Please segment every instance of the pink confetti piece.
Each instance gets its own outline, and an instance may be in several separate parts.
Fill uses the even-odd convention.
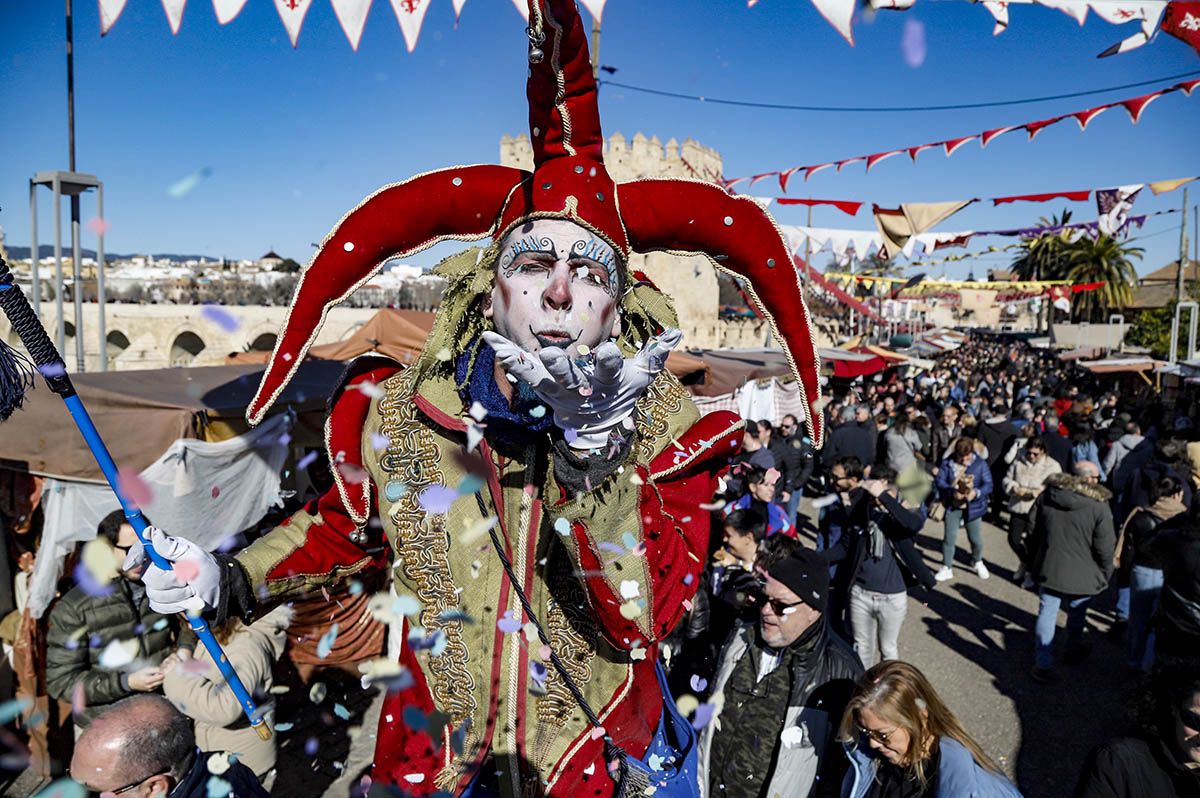
[[[216,500],[220,495],[220,490],[219,486],[213,486],[211,490],[211,497]]]
[[[199,565],[195,562],[190,560],[181,560],[173,564],[173,570],[182,582],[189,583],[197,579],[200,571]]]
[[[351,485],[361,485],[368,477],[367,472],[361,467],[351,463],[339,463],[337,468],[344,481]]]
[[[901,50],[905,63],[912,68],[919,68],[926,59],[927,51],[927,46],[924,23],[916,19],[910,18],[905,20],[901,40]]]
[[[125,497],[129,501],[138,507],[146,507],[153,502],[154,496],[153,489],[137,472],[125,469],[118,470],[117,481],[118,489]]]
[[[597,740],[603,738],[607,734],[606,729],[602,726],[595,727],[591,730],[590,735],[592,740]]]
[[[445,485],[431,485],[422,491],[418,498],[419,505],[429,514],[443,514],[448,512],[453,502],[459,495],[458,491]]]
[[[99,216],[95,216],[88,221],[87,226],[92,233],[98,236],[105,235],[111,227],[110,222]]]

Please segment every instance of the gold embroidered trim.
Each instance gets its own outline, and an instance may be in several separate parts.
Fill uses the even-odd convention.
[[[684,404],[688,399],[687,391],[674,375],[664,369],[635,403],[635,416],[637,420],[638,435],[635,444],[635,457],[638,462],[648,464],[659,452],[665,439],[669,438],[670,420],[683,410]]]
[[[391,507],[391,518],[396,528],[395,553],[405,576],[416,585],[416,594],[422,605],[420,620],[427,633],[442,630],[448,643],[440,656],[427,656],[422,663],[431,676],[430,689],[436,705],[450,715],[455,729],[472,720],[476,710],[475,683],[467,667],[469,653],[464,643],[461,621],[443,621],[439,618],[445,610],[459,607],[456,585],[450,571],[444,516],[426,514],[417,499],[424,488],[445,481],[439,462],[440,453],[431,431],[417,415],[411,372],[405,370],[398,379],[388,381],[385,395],[379,402],[382,432],[390,442],[380,464],[383,470],[408,485],[408,491]],[[438,789],[453,791],[462,774],[463,763],[472,762],[479,743],[479,730],[472,726],[467,729],[461,756],[455,757],[447,749],[447,764],[434,779]]]
[[[655,481],[671,475],[683,469],[703,454],[711,446],[734,430],[744,428],[747,423],[743,420],[739,420],[717,435],[697,443],[695,449],[686,457],[668,468],[650,475],[651,481]]]

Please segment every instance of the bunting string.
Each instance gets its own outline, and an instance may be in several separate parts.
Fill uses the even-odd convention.
[[[915,162],[922,151],[940,148],[948,158],[966,144],[978,140],[983,148],[1001,135],[1018,130],[1025,130],[1031,142],[1044,129],[1068,119],[1074,119],[1082,132],[1098,116],[1106,110],[1120,106],[1126,110],[1132,123],[1136,124],[1151,103],[1166,94],[1180,92],[1189,97],[1200,82],[1200,77],[1178,83],[1151,93],[1045,119],[992,129],[969,135],[818,164],[796,166],[783,170],[763,172],[755,175],[739,177],[724,181],[723,185],[728,189],[749,180],[749,187],[768,177],[777,177],[781,191],[787,193],[790,179],[802,171],[804,182],[818,172],[832,167],[839,172],[847,165],[863,162],[868,173],[877,164],[896,155],[906,154]]]

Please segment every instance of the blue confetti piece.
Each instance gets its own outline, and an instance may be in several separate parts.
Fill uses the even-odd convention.
[[[18,698],[0,704],[0,725],[4,725],[17,718],[27,709],[33,705],[32,700],[27,698]]]
[[[314,757],[319,748],[319,740],[315,737],[310,737],[305,743],[304,749],[307,756]]]
[[[453,502],[459,495],[457,491],[444,485],[431,485],[423,490],[418,499],[419,505],[429,514],[444,514],[448,512]]]
[[[405,495],[408,491],[408,487],[404,482],[396,481],[390,481],[386,484],[384,492],[386,499],[393,502],[397,501]]]
[[[235,332],[239,329],[240,325],[239,321],[226,309],[218,305],[210,304],[202,305],[201,312],[202,316],[226,332]]]
[[[90,570],[81,562],[75,566],[74,574],[76,583],[83,592],[92,597],[105,597],[111,595],[116,587],[111,583],[105,584],[96,579]]]
[[[625,553],[626,549],[616,544],[605,541],[596,545],[600,550],[621,555]]]
[[[83,786],[69,778],[65,778],[55,781],[43,790],[36,794],[36,798],[86,798],[87,792]]]
[[[350,711],[345,707],[339,703],[335,703],[333,709],[334,714],[343,720],[349,721],[351,717]]]
[[[691,724],[695,730],[699,731],[711,722],[715,709],[712,703],[706,703],[698,706],[693,717]]]
[[[457,490],[460,495],[468,495],[479,492],[484,487],[485,482],[482,478],[472,475],[467,475],[460,483]]]
[[[431,656],[436,657],[440,656],[446,649],[448,645],[448,636],[440,629],[433,634],[433,642],[430,648]]]
[[[303,470],[313,463],[318,458],[318,452],[314,450],[305,455],[297,464],[297,470]]]
[[[520,619],[512,617],[512,611],[509,611],[496,623],[501,632],[508,634],[519,632],[522,627]]]
[[[622,537],[622,542],[626,549],[632,550],[637,547],[638,542],[635,536],[630,532],[625,532]]]
[[[564,518],[557,518],[554,523],[554,529],[560,535],[565,537],[570,535],[571,533],[570,523]]]
[[[364,589],[363,585],[359,580],[354,580],[349,583],[348,594],[352,596],[358,595],[362,593]]]
[[[207,798],[228,798],[233,792],[233,785],[229,782],[217,776],[210,776],[206,785],[206,792]]]
[[[530,416],[536,419],[539,419],[545,416],[546,412],[546,407],[541,405],[537,405],[532,408],[529,411]]]
[[[441,612],[438,617],[439,622],[445,623],[456,622],[467,624],[474,623],[474,618],[461,610],[455,609],[446,609]]]
[[[195,172],[179,180],[168,187],[166,192],[168,196],[174,199],[179,199],[184,197],[196,188],[202,180],[211,176],[214,171],[209,167],[203,167]]]
[[[403,719],[406,725],[414,731],[421,732],[427,730],[428,726],[428,720],[425,714],[420,708],[410,705],[403,710]]]
[[[64,364],[57,362],[38,366],[38,371],[42,373],[47,379],[65,376],[67,372]]]
[[[319,658],[324,659],[330,654],[338,636],[339,626],[337,623],[333,623],[330,628],[320,639],[317,646],[317,654]]]
[[[293,724],[289,722],[283,722],[275,724],[275,732],[285,732],[289,731],[293,728]]]

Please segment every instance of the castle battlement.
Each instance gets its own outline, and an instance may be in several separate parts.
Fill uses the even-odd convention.
[[[723,175],[723,161],[718,152],[688,137],[681,144],[673,137],[664,145],[657,136],[647,137],[639,131],[629,141],[619,132],[614,132],[605,142],[604,153],[606,169],[617,183],[648,177],[689,177],[717,182]],[[501,165],[531,170],[533,166],[532,146],[526,133],[513,137],[504,135],[500,141],[500,161]]]

